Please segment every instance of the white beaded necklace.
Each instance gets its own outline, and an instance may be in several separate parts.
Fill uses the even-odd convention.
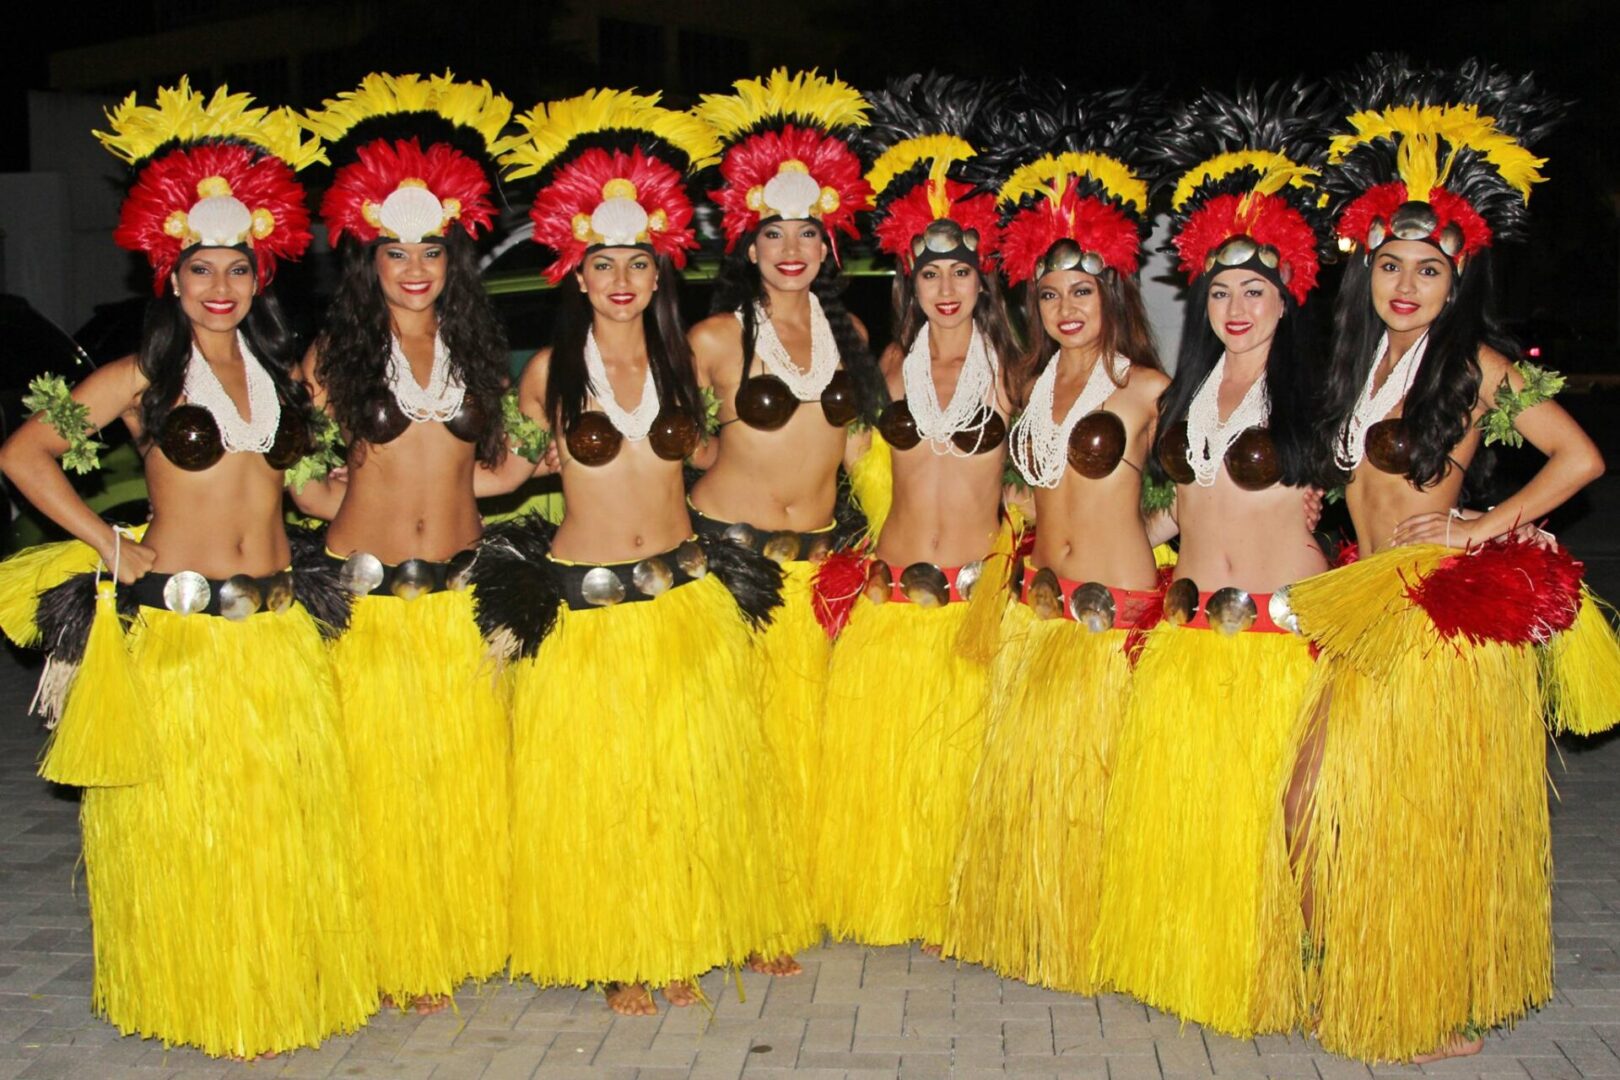
[[[652,369],[649,362],[640,400],[633,410],[625,410],[617,401],[605,368],[603,358],[591,329],[587,334],[584,352],[590,392],[615,428],[627,439],[638,440],[646,438],[659,410],[659,400]]]
[[[941,409],[932,372],[931,329],[926,326],[916,337],[902,363],[902,377],[907,403],[919,434],[930,441],[934,453],[942,455],[970,456],[955,446],[951,437],[961,431],[982,429],[994,409],[994,390],[998,369],[998,358],[988,346],[978,328],[974,324],[968,349],[949,405]]]
[[[1269,416],[1269,403],[1264,370],[1252,383],[1238,405],[1224,422],[1220,420],[1218,403],[1227,357],[1224,352],[1200,386],[1187,411],[1188,442],[1186,456],[1199,486],[1213,486],[1230,444],[1247,428],[1265,424]]]
[[[780,378],[799,401],[816,401],[831,380],[839,361],[838,346],[818,298],[812,293],[807,295],[810,312],[811,344],[811,362],[807,371],[798,368],[780,339],[764,305],[756,302],[754,310],[756,326],[755,352],[767,372]],[[740,310],[736,315],[741,321],[742,315]]]
[[[1346,422],[1334,449],[1336,464],[1347,470],[1356,468],[1364,458],[1367,429],[1384,418],[1405,396],[1413,383],[1427,347],[1428,337],[1427,332],[1406,351],[1392,367],[1382,386],[1374,392],[1374,383],[1378,366],[1389,347],[1389,334],[1385,331],[1375,352],[1375,361],[1353,412]]]
[[[461,409],[465,392],[464,387],[452,375],[449,363],[449,352],[437,331],[434,338],[433,359],[427,386],[418,384],[397,337],[391,335],[391,346],[387,372],[388,385],[401,411],[410,419],[417,422],[436,421],[443,422],[454,418]]]
[[[1011,456],[1018,470],[1029,485],[1055,489],[1067,469],[1068,441],[1074,428],[1081,419],[1100,408],[1118,387],[1113,377],[1124,378],[1128,362],[1123,357],[1101,358],[1095,363],[1084,387],[1060,423],[1053,418],[1055,386],[1059,364],[1058,355],[1054,354],[1034,385],[1027,406],[1011,430]]]
[[[243,335],[238,331],[237,342],[242,358],[247,391],[249,417],[244,419],[194,340],[182,388],[188,402],[205,408],[212,416],[219,431],[223,448],[229,452],[265,452],[272,446],[278,429],[281,411],[274,380],[251,350]]]

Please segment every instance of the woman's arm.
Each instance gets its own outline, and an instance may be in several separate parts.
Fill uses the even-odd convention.
[[[119,580],[127,584],[141,578],[155,564],[156,552],[127,538],[119,539],[111,526],[81,499],[57,460],[69,449],[67,440],[38,416],[22,424],[0,449],[0,470],[19,492],[55,523],[96,550],[109,568],[117,564]],[[88,408],[90,428],[97,431],[122,417],[127,420],[137,414],[140,396],[146,384],[132,355],[100,368],[73,389],[72,397]],[[138,435],[138,421],[130,425]]]

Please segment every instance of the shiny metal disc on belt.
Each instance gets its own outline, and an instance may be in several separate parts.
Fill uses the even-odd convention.
[[[396,568],[390,586],[390,590],[394,596],[406,600],[413,600],[424,594],[432,591],[434,583],[434,568],[432,563],[424,559],[414,558],[399,564]]]
[[[778,531],[769,536],[760,551],[764,556],[779,564],[798,560],[801,546],[801,538],[797,532],[787,531]]]
[[[282,570],[270,577],[264,608],[277,614],[286,613],[295,599],[293,574],[291,570]]]
[[[1063,613],[1063,601],[1061,584],[1055,572],[1049,568],[1042,568],[1036,572],[1028,587],[1026,601],[1038,617],[1044,619],[1060,618]]]
[[[738,522],[727,526],[722,535],[724,539],[734,542],[754,550],[758,543],[758,534],[752,527],[745,523]]]
[[[674,574],[669,564],[664,558],[655,556],[636,563],[632,571],[632,583],[639,592],[648,597],[656,597],[669,590],[674,581]]]
[[[863,592],[867,599],[874,604],[886,603],[892,597],[893,579],[892,572],[888,564],[882,560],[873,560],[869,565]]]
[[[676,564],[689,578],[700,579],[706,576],[708,572],[707,556],[700,542],[692,539],[685,540],[676,548],[675,555]]]
[[[1117,614],[1114,596],[1106,586],[1096,582],[1086,582],[1075,589],[1069,600],[1069,613],[1075,621],[1084,625],[1092,632],[1100,632],[1110,629],[1114,626]]]
[[[186,570],[170,576],[163,588],[164,603],[168,610],[177,614],[188,615],[206,610],[211,599],[212,591],[207,579],[198,572]]]
[[[901,589],[908,600],[915,605],[923,607],[937,607],[947,605],[950,600],[950,583],[944,572],[935,564],[920,562],[911,564],[902,572],[900,580]]]
[[[1248,630],[1254,623],[1257,617],[1257,605],[1248,592],[1234,587],[1224,587],[1211,595],[1206,606],[1206,614],[1210,626],[1222,634],[1230,636]]]
[[[381,585],[385,575],[384,567],[380,559],[368,552],[355,552],[346,559],[339,571],[339,581],[344,589],[357,596],[364,596],[369,594]]]
[[[958,571],[955,585],[959,596],[965,601],[971,600],[972,592],[982,576],[984,565],[984,560],[975,560],[961,566]]]
[[[1199,590],[1193,579],[1181,579],[1172,583],[1165,593],[1163,608],[1163,618],[1172,625],[1183,626],[1195,617],[1199,609]]]
[[[448,590],[457,591],[465,589],[470,582],[471,574],[479,553],[477,548],[468,548],[456,553],[447,561],[446,568],[445,586]]]
[[[598,566],[587,571],[582,580],[581,587],[582,594],[587,603],[596,606],[612,606],[624,600],[626,593],[624,584],[616,572],[606,567]]]
[[[222,583],[219,590],[219,609],[222,616],[232,621],[243,621],[261,609],[263,596],[257,581],[244,573],[232,576]]]
[[[818,564],[824,561],[831,554],[833,546],[833,536],[829,531],[813,534],[805,546],[802,557],[805,561]]]
[[[1272,592],[1268,604],[1268,613],[1273,623],[1282,628],[1297,635],[1302,633],[1297,614],[1292,609],[1289,594],[1291,587],[1286,585]]]

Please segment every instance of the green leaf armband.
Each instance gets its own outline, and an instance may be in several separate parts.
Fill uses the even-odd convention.
[[[284,473],[285,485],[300,493],[308,483],[326,478],[332,471],[344,465],[344,456],[341,450],[341,436],[337,424],[324,412],[312,409],[307,416],[311,449]]]
[[[520,408],[516,389],[505,392],[501,400],[503,424],[512,450],[531,462],[539,463],[551,440],[551,436],[540,424],[523,413]]]
[[[1494,406],[1481,417],[1477,425],[1484,433],[1484,442],[1487,446],[1499,444],[1514,447],[1523,446],[1524,439],[1515,426],[1516,419],[1522,412],[1555,396],[1565,385],[1565,377],[1555,371],[1522,361],[1513,364],[1524,382],[1523,390],[1514,390],[1508,377],[1504,376],[1494,392]]]
[[[28,386],[29,392],[22,399],[23,407],[36,414],[40,421],[49,425],[67,442],[68,448],[61,458],[62,467],[77,474],[86,474],[99,468],[99,452],[107,448],[105,444],[93,438],[88,407],[72,398],[70,388],[60,375],[41,375],[31,380]]]
[[[1162,481],[1155,480],[1151,476],[1143,475],[1140,505],[1144,514],[1150,514],[1169,510],[1175,504],[1176,492],[1175,483],[1167,479]]]
[[[720,399],[712,387],[704,386],[700,388],[703,410],[703,419],[702,428],[705,439],[709,436],[716,434],[720,428],[719,414],[720,408]]]

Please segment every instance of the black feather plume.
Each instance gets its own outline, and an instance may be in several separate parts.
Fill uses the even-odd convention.
[[[547,556],[556,528],[537,515],[527,514],[491,527],[481,543],[469,577],[474,590],[475,614],[482,637],[498,651],[505,651],[515,642],[517,656],[532,657],[553,627],[565,598],[563,586]]]
[[[740,544],[720,537],[700,536],[710,573],[716,576],[734,597],[744,618],[757,631],[772,622],[775,609],[782,605],[783,572],[778,564]]]
[[[850,141],[868,168],[886,151],[902,141],[929,135],[955,135],[973,144],[973,133],[988,90],[984,81],[931,72],[925,75],[914,74],[891,80],[881,91],[863,92],[870,106],[869,125],[852,131]],[[929,164],[923,161],[895,177],[886,190],[877,196],[875,209],[881,213],[885,205],[926,178]],[[960,164],[950,171],[954,178],[963,169]]]
[[[96,592],[96,575],[90,571],[71,576],[40,594],[35,619],[41,638],[41,647],[56,662],[76,665],[82,660],[95,612]]]
[[[294,597],[315,620],[323,637],[334,640],[348,630],[352,610],[353,596],[340,582],[341,563],[327,554],[325,542],[326,530],[324,526],[317,529],[291,528],[288,533],[292,556]]]

